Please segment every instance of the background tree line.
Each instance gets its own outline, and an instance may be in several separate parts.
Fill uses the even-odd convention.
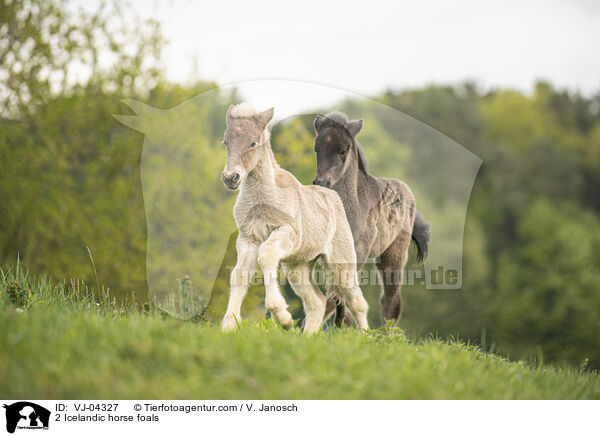
[[[484,159],[470,199],[465,229],[463,289],[459,291],[429,291],[417,286],[405,288],[406,311],[401,324],[413,338],[419,335],[457,336],[512,357],[581,365],[587,358],[591,367],[600,368],[600,130],[600,94],[590,97],[540,81],[529,94],[509,89],[483,90],[473,83],[448,86],[433,85],[411,90],[390,90],[373,98],[424,122]],[[77,12],[64,2],[0,0],[0,263],[9,267],[18,261],[32,272],[62,279],[80,276],[93,283],[96,279],[87,248],[92,252],[99,283],[109,287],[116,296],[134,295],[141,303],[148,301],[146,277],[146,221],[140,178],[140,158],[144,136],[120,124],[111,114],[129,111],[119,100],[133,97],[159,108],[170,108],[216,86],[212,83],[178,84],[166,81],[161,71],[160,52],[163,43],[157,23],[142,20],[133,27],[115,7],[102,7],[96,13]],[[197,141],[214,148],[215,164],[205,164],[194,180],[215,186],[213,207],[222,209],[223,220],[230,219],[233,196],[218,191],[218,168],[225,161],[221,140],[225,109],[239,97],[215,91],[198,109],[202,114],[195,140],[184,145],[198,160]],[[321,112],[337,109],[364,117],[366,127],[359,137],[375,175],[395,171],[386,155],[403,127],[381,114],[373,104],[349,100]],[[312,119],[301,116],[275,127],[272,140],[277,159],[304,183],[311,183],[315,170]],[[228,292],[226,269],[222,268],[213,286],[207,317],[219,318]],[[252,318],[265,315],[259,303],[261,290],[255,288],[244,309]],[[208,239],[200,246],[189,246],[195,255],[210,257],[219,249]],[[369,290],[373,324],[379,322],[376,290]],[[410,155],[404,156],[400,178],[411,178]],[[230,245],[222,265],[233,264],[235,255]],[[177,172],[165,176],[165,184],[177,183]],[[443,199],[427,198],[420,201],[440,204]],[[190,220],[194,217],[179,213],[178,220]],[[431,174],[432,183],[445,174]],[[414,135],[415,144],[427,140]]]

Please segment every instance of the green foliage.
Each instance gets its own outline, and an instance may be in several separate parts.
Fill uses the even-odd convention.
[[[600,276],[600,261],[597,254],[600,250],[600,221],[595,214],[584,212],[570,204],[554,204],[544,198],[532,204],[524,213],[517,230],[522,243],[505,252],[500,259],[492,314],[494,318],[490,336],[497,339],[500,351],[522,356],[531,348],[532,339],[541,345],[545,359],[552,361],[574,361],[573,356],[578,356],[581,364],[587,357],[593,362],[600,362],[600,337],[597,333],[600,316],[600,295],[597,284]]]
[[[128,296],[119,301],[105,288],[89,287],[86,282],[78,279],[71,279],[67,281],[57,282],[45,275],[35,278],[18,268],[0,269],[0,305],[3,310],[13,311],[17,313],[27,313],[45,308],[50,308],[71,313],[93,313],[111,318],[123,316],[138,312],[138,304],[133,295]]]
[[[144,254],[144,216],[139,179],[139,136],[120,127],[110,114],[119,108],[109,96],[97,96],[92,99],[83,95],[67,98],[55,99],[40,111],[38,125],[44,132],[44,138],[26,129],[25,125],[8,122],[3,126],[0,144],[4,158],[0,164],[0,190],[3,200],[0,224],[0,246],[4,261],[16,258],[19,252],[24,264],[37,271],[45,271],[59,278],[92,276],[93,272],[85,246],[90,247],[98,266],[98,277],[101,282],[123,291],[144,290],[143,280],[144,268],[138,261]]]
[[[89,245],[100,267],[99,280],[123,293],[135,290],[142,299],[145,294],[144,264],[138,261],[144,256],[145,243],[143,207],[139,185],[139,136],[120,128],[111,114],[119,110],[118,100],[125,92],[131,96],[144,95],[159,82],[158,62],[162,41],[157,23],[149,21],[132,24],[123,15],[123,10],[102,6],[95,12],[76,11],[63,1],[7,1],[0,2],[0,74],[3,78],[0,86],[3,102],[0,114],[0,199],[0,256],[3,262],[20,255],[25,265],[61,278],[90,276],[91,268],[85,247]]]
[[[549,84],[540,82],[530,96],[514,91],[499,91],[483,95],[470,85],[454,88],[435,88],[386,94],[386,101],[433,126],[480,156],[484,161],[472,193],[465,230],[462,291],[426,292],[407,289],[405,317],[402,324],[413,334],[433,334],[466,338],[515,358],[537,360],[541,354],[546,361],[565,362],[578,365],[585,360],[592,367],[599,367],[597,333],[600,329],[598,281],[600,274],[596,260],[598,227],[597,175],[600,171],[597,160],[599,115],[597,99],[587,99],[577,94],[553,89]],[[433,229],[434,240],[440,230]]]
[[[126,8],[114,6],[110,7],[104,2],[92,13],[80,8],[76,9],[65,0],[0,0],[0,69],[3,79],[0,83],[0,92],[3,98],[0,114],[3,118],[26,119],[33,128],[36,123],[37,108],[45,103],[54,96],[68,94],[78,89],[125,92],[136,94],[145,92],[156,84],[160,73],[158,62],[163,42],[158,22],[150,20],[135,20],[132,27],[131,18],[125,17]]]
[[[6,288],[6,293],[9,300],[16,306],[20,308],[24,308],[28,307],[29,303],[32,298],[33,290],[26,288],[22,282],[16,281],[12,281],[7,283]]]
[[[292,172],[299,181],[304,184],[312,184],[316,171],[316,163],[313,157],[314,135],[312,128],[307,128],[307,124],[312,126],[313,116],[305,116],[303,117],[296,117],[283,123],[279,124],[273,129],[272,136],[272,143],[275,156],[279,164],[288,171]]]

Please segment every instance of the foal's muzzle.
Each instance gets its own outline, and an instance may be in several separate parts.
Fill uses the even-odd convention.
[[[226,174],[223,171],[222,175],[222,179],[224,183],[227,187],[229,189],[234,190],[238,188],[240,183],[240,174],[236,172],[230,174]]]
[[[329,180],[325,181],[319,177],[318,176],[313,180],[313,184],[316,185],[323,186],[327,188],[331,188],[331,184]]]

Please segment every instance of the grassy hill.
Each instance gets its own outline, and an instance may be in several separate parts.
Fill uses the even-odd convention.
[[[352,329],[323,332],[311,338],[301,336],[299,330],[283,331],[270,319],[255,325],[242,324],[239,333],[221,334],[218,325],[207,322],[185,322],[167,317],[151,310],[138,311],[133,304],[118,304],[103,293],[95,297],[82,282],[56,284],[44,278],[37,279],[2,271],[0,280],[0,398],[89,399],[133,398],[212,399],[256,398],[271,399],[600,399],[600,376],[571,369],[538,368],[485,353],[473,346],[432,340],[413,343],[398,329],[377,329],[364,334]]]

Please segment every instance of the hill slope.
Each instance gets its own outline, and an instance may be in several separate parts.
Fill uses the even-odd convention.
[[[571,370],[536,368],[483,353],[475,347],[432,340],[417,344],[409,342],[399,330],[382,329],[364,333],[351,329],[323,332],[311,338],[300,335],[298,330],[284,331],[268,319],[258,325],[242,325],[238,333],[222,335],[217,325],[178,321],[150,311],[142,313],[104,298],[93,298],[83,284],[55,285],[44,279],[36,281],[3,273],[0,279],[0,382],[0,398],[91,399],[127,398],[220,399],[246,398],[287,399],[551,399],[600,398],[600,379],[598,375]]]

